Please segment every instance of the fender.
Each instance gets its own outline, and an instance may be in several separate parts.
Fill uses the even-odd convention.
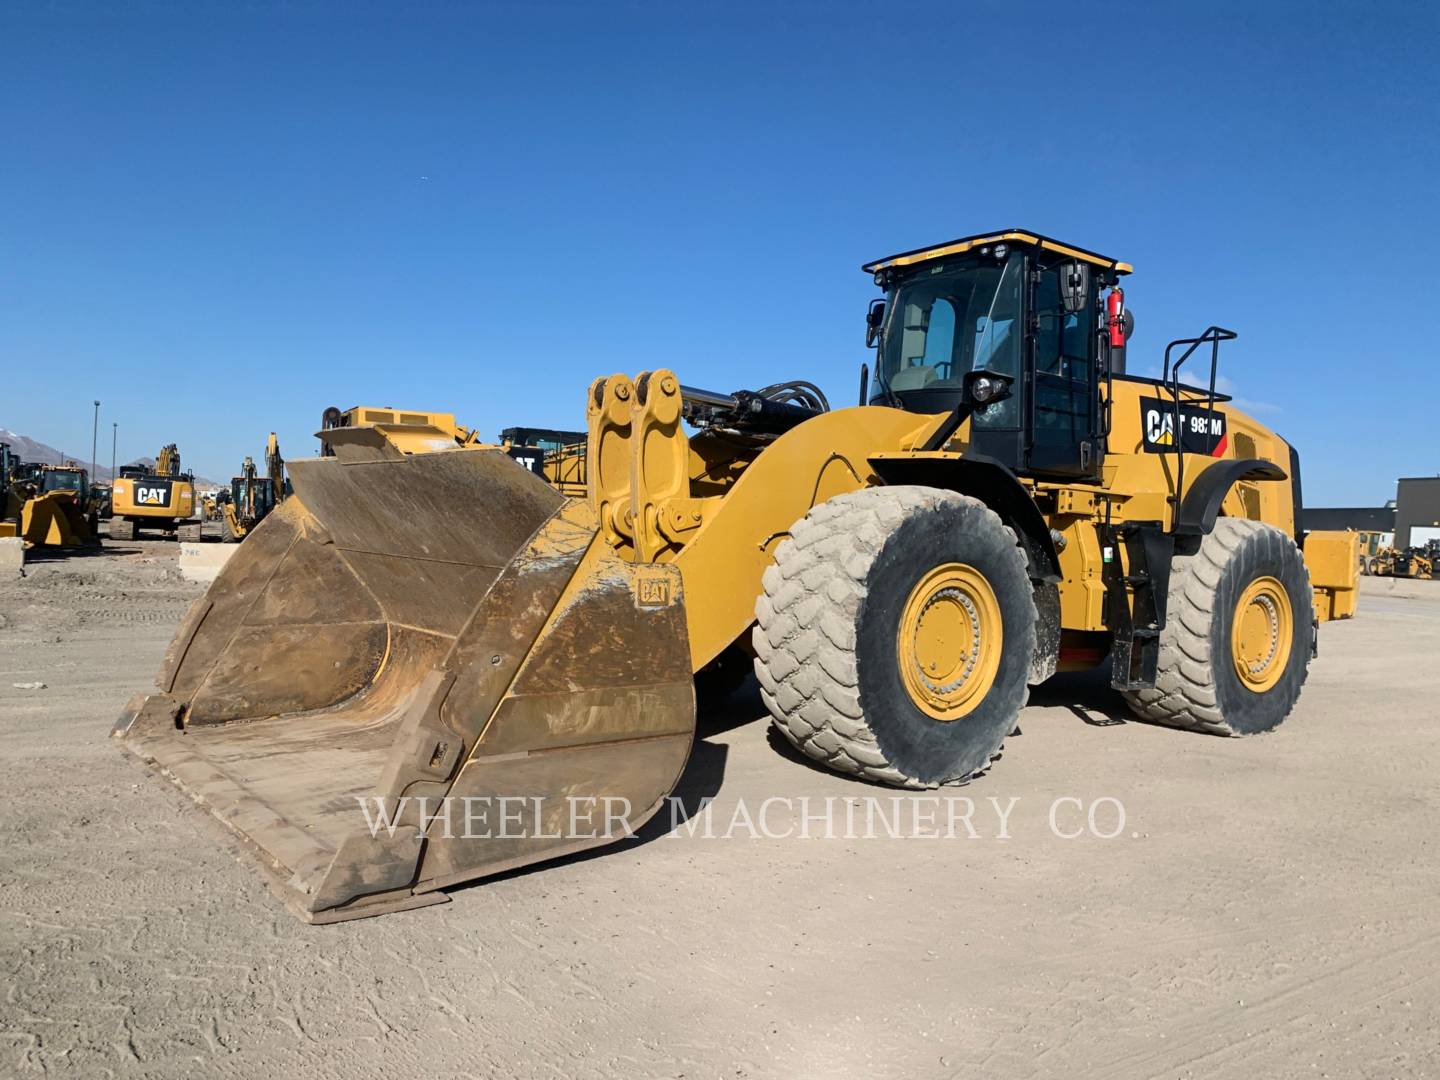
[[[1242,480],[1282,481],[1288,478],[1287,472],[1274,462],[1248,458],[1221,461],[1206,468],[1193,482],[1184,496],[1177,513],[1174,532],[1178,535],[1197,536],[1209,534],[1213,529],[1224,499],[1236,482]]]
[[[1017,532],[1029,555],[1031,579],[1057,584],[1061,578],[1058,555],[1049,527],[1035,502],[1010,469],[995,459],[976,454],[957,457],[951,453],[921,452],[875,455],[867,460],[886,484],[915,484],[945,489],[977,498],[991,508]]]

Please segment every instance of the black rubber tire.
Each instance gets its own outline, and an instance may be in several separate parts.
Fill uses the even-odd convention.
[[[1124,692],[1129,705],[1140,720],[1226,736],[1251,735],[1275,729],[1290,713],[1299,697],[1308,671],[1314,628],[1313,594],[1303,556],[1291,538],[1278,528],[1247,519],[1221,518],[1193,556],[1177,556],[1172,563],[1167,609],[1155,688]],[[1278,683],[1260,694],[1245,686],[1230,661],[1234,608],[1245,588],[1258,577],[1269,575],[1280,582],[1290,600],[1293,627],[1291,653]]]
[[[756,676],[777,731],[803,754],[837,771],[900,787],[929,788],[974,778],[996,758],[1028,697],[1027,680],[1035,647],[1035,612],[1025,558],[1015,533],[980,501],[948,491],[918,486],[892,486],[846,493],[813,508],[776,549],[775,563],[765,571],[753,638]],[[1000,609],[1004,638],[999,668],[988,694],[969,715],[950,721],[933,720],[913,703],[902,682],[897,656],[897,633],[904,606],[916,583],[934,567],[952,561],[971,565],[989,581]]]

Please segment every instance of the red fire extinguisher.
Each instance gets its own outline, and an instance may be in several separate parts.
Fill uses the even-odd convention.
[[[1109,341],[1112,348],[1123,348],[1126,343],[1124,320],[1124,291],[1117,285],[1112,287],[1106,301],[1107,319],[1109,334]]]

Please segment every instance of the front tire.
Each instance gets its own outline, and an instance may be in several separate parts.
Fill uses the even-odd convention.
[[[966,780],[984,771],[997,755],[1026,700],[1036,634],[1032,588],[1016,535],[983,502],[948,491],[916,486],[891,486],[851,492],[814,507],[776,550],[775,563],[765,572],[754,634],[756,676],[777,731],[801,752],[837,771],[900,787],[925,788]]]
[[[1288,716],[1299,697],[1308,670],[1314,622],[1313,595],[1303,557],[1292,539],[1278,528],[1247,519],[1221,518],[1193,556],[1177,556],[1172,563],[1167,609],[1155,687],[1124,693],[1131,708],[1142,720],[1221,735],[1250,735],[1272,730]]]

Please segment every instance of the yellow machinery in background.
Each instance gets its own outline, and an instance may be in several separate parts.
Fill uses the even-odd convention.
[[[517,426],[504,429],[501,433],[501,445],[515,460],[544,478],[565,495],[583,497],[586,492],[585,455],[587,434],[583,432]]]
[[[192,519],[196,510],[193,473],[182,471],[180,455],[175,443],[162,447],[153,470],[140,466],[122,466],[113,482],[111,495],[112,515],[109,526],[111,540],[129,541],[139,537],[142,529],[161,530],[169,539],[200,539],[200,522]]]
[[[1395,577],[1429,580],[1433,577],[1434,565],[1426,549],[1415,547],[1400,549],[1388,544],[1377,549],[1364,565],[1364,572],[1372,576]]]
[[[1359,571],[1363,576],[1375,573],[1375,560],[1383,556],[1391,550],[1390,543],[1393,533],[1368,530],[1360,530],[1355,533],[1359,541],[1358,561]]]
[[[356,406],[345,411],[331,406],[322,414],[322,430],[316,435],[321,441],[321,457],[336,457],[336,446],[361,445],[375,447],[388,445],[401,453],[413,454],[483,445],[477,431],[457,424],[454,414],[387,407]]]
[[[288,485],[285,477],[284,462],[279,450],[276,433],[270,432],[265,455],[266,475],[260,476],[252,458],[246,456],[240,474],[232,479],[229,498],[216,506],[224,527],[223,539],[227,542],[239,542],[289,494]]]
[[[153,693],[129,702],[114,733],[241,836],[273,888],[304,919],[322,923],[440,902],[447,887],[627,836],[663,805],[685,766],[695,732],[695,675],[749,661],[778,734],[816,762],[857,778],[914,789],[973,780],[991,767],[1034,686],[1061,669],[1108,663],[1109,680],[1140,719],[1209,733],[1246,736],[1276,728],[1297,703],[1323,620],[1354,612],[1355,541],[1301,534],[1299,454],[1216,389],[1219,346],[1236,335],[1217,326],[1165,346],[1160,379],[1126,373],[1130,321],[1120,286],[1128,264],[1024,230],[1004,230],[903,253],[865,266],[881,291],[865,320],[876,371],[862,370],[859,406],[834,410],[815,385],[798,380],[724,393],[693,388],[668,369],[596,378],[585,397],[584,496],[570,497],[445,415],[366,409],[327,412],[320,459],[289,463],[295,493],[258,525],[180,627]]]
[[[20,537],[30,547],[74,547],[98,542],[98,515],[93,507],[88,471],[73,462],[54,465],[17,463],[10,454],[8,444],[0,444],[0,537]]]

